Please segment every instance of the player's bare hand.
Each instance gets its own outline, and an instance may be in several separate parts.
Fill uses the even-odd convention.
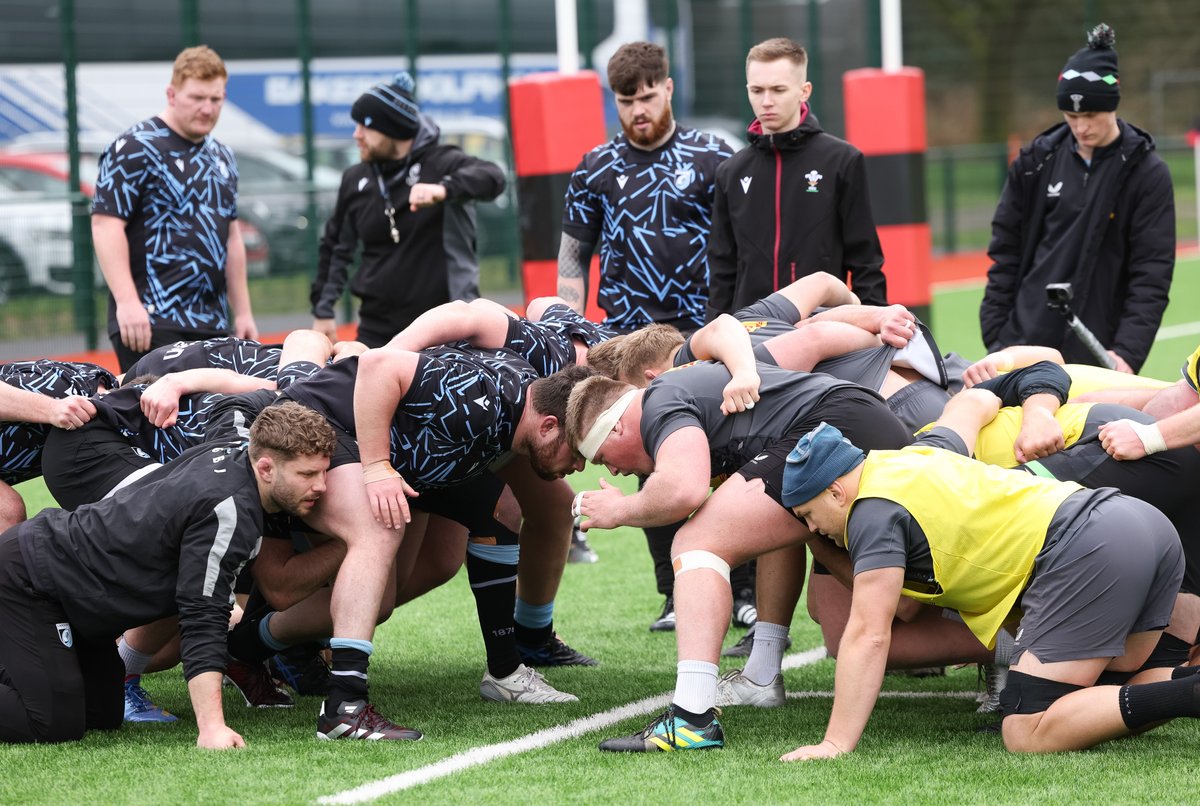
[[[254,340],[258,340],[258,331],[256,323],[252,315],[243,315],[235,318],[234,327],[234,336],[241,339]]]
[[[901,305],[897,304],[888,306],[881,311],[879,330],[880,338],[884,343],[894,347],[901,348],[907,345],[917,332],[916,318],[908,309]]]
[[[1010,355],[1003,353],[992,353],[976,362],[967,368],[963,374],[964,387],[969,388],[1009,371],[1013,368],[1013,360]]]
[[[326,336],[332,342],[336,342],[337,338],[337,331],[336,320],[332,318],[314,318],[311,329]]]
[[[1044,409],[1036,409],[1023,415],[1021,428],[1014,445],[1015,458],[1021,463],[1043,458],[1066,448],[1062,426],[1053,415]]]
[[[420,495],[385,461],[375,462],[363,467],[364,480],[372,514],[376,521],[391,529],[401,529],[412,520],[407,499]]]
[[[143,413],[157,428],[167,428],[176,424],[179,410],[179,401],[183,391],[172,375],[165,375],[152,383],[143,391],[140,400],[140,405]]]
[[[602,478],[599,482],[600,490],[585,491],[578,496],[577,514],[583,518],[579,528],[585,532],[592,528],[603,529],[611,529],[623,525],[620,516],[624,503],[625,494]]]
[[[752,369],[732,375],[730,382],[723,388],[723,400],[721,411],[727,415],[752,409],[759,398],[760,377],[756,371]]]
[[[96,413],[95,405],[87,398],[79,396],[71,396],[62,399],[52,400],[49,405],[50,413],[49,424],[56,427],[71,430],[80,427],[92,419]]]
[[[244,748],[246,743],[242,736],[232,729],[222,725],[221,727],[203,731],[198,735],[197,746],[203,749],[216,750],[221,750],[235,748]]]
[[[1146,447],[1132,425],[1131,421],[1122,419],[1108,422],[1100,427],[1099,434],[1102,446],[1110,455],[1119,460],[1126,461],[1131,461],[1143,458],[1147,455]]]
[[[133,352],[142,353],[150,350],[151,338],[151,327],[149,315],[145,308],[140,301],[124,303],[117,303],[116,308],[116,316],[122,343]]]
[[[446,197],[446,188],[440,184],[416,183],[410,190],[409,196],[410,210],[414,212],[421,208],[434,206],[444,201]]]
[[[827,740],[817,745],[802,746],[782,756],[780,760],[786,762],[831,759],[845,754],[831,742]]]

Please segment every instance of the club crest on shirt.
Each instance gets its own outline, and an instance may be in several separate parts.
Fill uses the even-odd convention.
[[[674,183],[677,188],[681,190],[686,188],[695,181],[695,170],[691,164],[676,166],[675,173]]]
[[[420,163],[414,163],[410,168],[405,181],[408,186],[411,187],[420,182],[421,167]]]
[[[805,174],[804,177],[807,181],[809,186],[806,191],[813,193],[820,192],[817,186],[820,180],[823,179],[823,175],[814,169]]]
[[[361,192],[370,180],[366,176],[360,179],[357,187],[357,191]]]
[[[56,629],[60,642],[67,648],[73,647],[73,634],[69,623],[63,623],[56,623]]]

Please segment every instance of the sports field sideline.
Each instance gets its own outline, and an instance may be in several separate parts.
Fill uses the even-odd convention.
[[[232,691],[225,696],[226,720],[249,742],[245,751],[198,753],[188,695],[178,670],[148,677],[144,683],[157,702],[181,716],[180,725],[127,727],[112,735],[90,733],[82,743],[57,746],[0,746],[0,803],[197,803],[430,802],[552,803],[613,802],[695,803],[850,802],[963,803],[1194,802],[1200,725],[1183,719],[1135,742],[1115,741],[1090,751],[1059,756],[1020,756],[1003,753],[998,735],[975,731],[991,719],[975,714],[976,670],[952,670],[946,678],[887,677],[886,692],[912,692],[918,697],[884,696],[856,753],[833,762],[785,766],[774,759],[796,746],[820,739],[828,717],[834,662],[818,659],[819,630],[800,609],[793,625],[794,652],[784,676],[793,698],[780,710],[728,709],[722,719],[729,741],[721,752],[633,756],[600,754],[598,740],[642,727],[655,702],[664,703],[674,676],[674,639],[645,629],[660,607],[643,538],[636,529],[591,534],[600,563],[568,566],[556,609],[556,628],[569,643],[602,661],[599,667],[547,671],[549,681],[581,698],[577,704],[540,707],[484,703],[477,694],[483,655],[471,597],[463,577],[396,612],[377,634],[371,686],[381,711],[426,733],[420,743],[323,743],[312,736],[318,698],[302,698],[292,710],[250,711]],[[1200,337],[1194,302],[1200,298],[1200,257],[1179,260],[1170,308],[1145,373],[1172,380]],[[980,287],[942,288],[935,297],[934,329],[942,348],[979,356],[976,313]],[[51,503],[37,482],[21,486],[32,513]],[[593,468],[571,479],[577,488],[594,487],[603,470]]]

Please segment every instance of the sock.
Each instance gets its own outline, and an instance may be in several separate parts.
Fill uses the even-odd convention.
[[[1119,691],[1119,703],[1122,717],[1128,728],[1135,731],[1152,724],[1183,716],[1200,717],[1200,678],[1194,674],[1181,678],[1162,682],[1122,686]]]
[[[272,610],[259,617],[244,617],[228,634],[228,647],[230,655],[240,661],[251,664],[261,663],[279,650],[264,642],[262,625],[269,620]],[[280,643],[272,638],[274,644]]]
[[[1187,678],[1200,672],[1200,666],[1195,667],[1187,666],[1182,666],[1173,668],[1171,678],[1173,680]]]
[[[373,646],[370,641],[334,637],[330,642],[333,658],[330,682],[330,689],[327,695],[325,713],[332,714],[344,702],[368,699],[368,668],[369,658],[373,651]]]
[[[287,648],[288,644],[282,642],[277,639],[270,633],[269,624],[271,619],[275,613],[272,610],[262,617],[258,624],[258,635],[263,644],[276,652],[280,651]]]
[[[537,647],[541,646],[550,640],[553,634],[553,626],[552,619],[554,607],[554,601],[541,605],[532,605],[524,601],[518,595],[514,612],[516,642],[531,647]]]
[[[690,660],[680,660],[677,665],[677,680],[673,702],[678,708],[688,712],[689,717],[702,715],[715,706],[718,671],[718,666],[709,662]]]
[[[488,670],[493,677],[500,678],[510,676],[521,663],[514,636],[513,612],[515,608],[518,550],[517,545],[492,545],[468,543],[466,563],[469,581],[476,603],[477,613],[484,643]]]
[[[743,673],[751,681],[759,685],[765,685],[771,682],[780,671],[789,631],[788,626],[758,621],[755,626],[755,633],[750,655],[747,660]]]
[[[125,681],[140,678],[154,655],[134,650],[128,643],[123,635],[118,642],[118,652],[125,666]]]
[[[1001,629],[997,634],[994,658],[994,662],[996,666],[1009,666],[1015,645],[1013,636],[1005,629]]]

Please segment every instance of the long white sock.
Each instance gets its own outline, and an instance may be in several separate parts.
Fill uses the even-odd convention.
[[[765,685],[771,682],[780,671],[789,631],[788,626],[763,622],[761,620],[756,623],[753,644],[743,672],[744,676],[759,685]]]
[[[152,658],[153,654],[143,653],[131,647],[123,636],[119,639],[118,652],[124,663],[127,677],[136,677],[142,675]]]
[[[697,714],[702,714],[716,705],[716,691],[719,666],[708,662],[691,660],[680,660],[677,665],[677,681],[673,702],[682,709]]]

